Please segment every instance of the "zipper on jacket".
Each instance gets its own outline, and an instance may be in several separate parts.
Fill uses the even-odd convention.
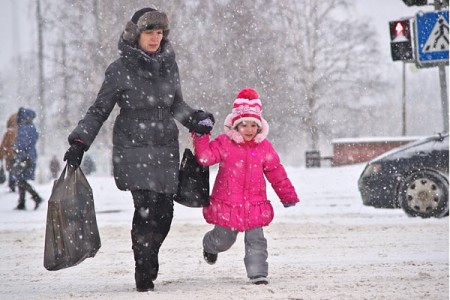
[[[245,155],[246,153],[245,157],[244,170],[249,170],[247,171],[249,172],[245,171],[244,184],[244,198],[247,199],[248,193],[248,188],[247,184],[248,180],[247,180],[251,173],[250,167],[251,169],[251,163],[249,163],[250,151],[249,152],[250,148],[249,149],[248,145],[244,145]]]

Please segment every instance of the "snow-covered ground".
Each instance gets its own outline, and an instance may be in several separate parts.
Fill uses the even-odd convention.
[[[93,189],[102,247],[94,258],[89,258],[77,266],[63,270],[50,272],[43,267],[44,236],[47,204],[43,204],[37,211],[32,210],[34,204],[28,199],[28,211],[14,211],[18,194],[9,193],[5,184],[0,187],[0,299],[65,299],[69,298],[114,299],[288,299],[449,299],[449,229],[448,218],[438,219],[409,218],[400,210],[377,209],[363,206],[357,187],[357,180],[364,165],[315,169],[286,168],[302,202],[294,208],[284,208],[271,189],[268,194],[275,207],[275,220],[265,230],[268,241],[270,285],[255,286],[248,283],[243,262],[244,250],[243,235],[239,235],[237,242],[229,251],[219,255],[218,262],[212,266],[203,262],[201,241],[204,233],[211,228],[202,218],[200,209],[188,208],[176,204],[172,229],[160,251],[160,274],[155,283],[155,292],[137,293],[134,287],[134,266],[130,235],[133,207],[130,193],[118,191],[112,178],[95,175],[87,177]],[[36,186],[41,195],[48,200],[51,190],[51,183]]]

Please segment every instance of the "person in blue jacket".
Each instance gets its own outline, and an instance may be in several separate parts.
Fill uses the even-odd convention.
[[[17,117],[18,128],[15,142],[13,148],[17,155],[14,170],[16,180],[19,192],[19,200],[16,209],[19,210],[25,210],[25,196],[26,192],[30,193],[35,205],[34,209],[37,209],[42,201],[42,199],[28,182],[29,179],[34,181],[37,157],[36,145],[38,138],[38,133],[33,121],[37,114],[32,110],[21,107],[18,112]]]

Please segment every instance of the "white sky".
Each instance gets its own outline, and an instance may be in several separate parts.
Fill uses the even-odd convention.
[[[3,68],[11,59],[15,52],[25,53],[31,50],[36,41],[36,23],[34,11],[35,9],[35,1],[25,0],[0,0],[0,40],[2,44],[0,48],[0,68]],[[388,28],[388,22],[403,17],[407,17],[414,16],[419,10],[429,11],[434,10],[433,6],[413,7],[408,7],[400,0],[355,0],[357,13],[368,17],[374,23],[379,34],[382,50],[387,55],[387,59],[390,59],[389,37]]]
[[[35,21],[34,10],[35,6],[30,4],[31,0],[0,0],[0,39],[1,43],[0,50],[0,68],[4,68],[5,64],[9,62],[17,51],[22,53],[30,51],[32,46],[35,42],[36,33],[34,25]],[[31,13],[30,9],[34,9]]]

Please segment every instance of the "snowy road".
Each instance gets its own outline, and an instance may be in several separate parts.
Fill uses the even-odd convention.
[[[254,286],[247,282],[242,258],[244,254],[243,235],[239,235],[237,242],[228,252],[220,254],[216,265],[211,266],[202,261],[201,237],[211,227],[204,223],[199,210],[176,206],[172,229],[161,250],[160,263],[160,274],[155,284],[155,292],[138,293],[134,290],[133,267],[130,233],[132,206],[129,194],[117,191],[110,177],[88,177],[93,188],[102,245],[96,257],[88,259],[76,267],[54,272],[47,271],[42,267],[46,205],[36,211],[17,212],[12,209],[16,203],[16,195],[7,193],[4,185],[0,187],[2,206],[0,210],[0,299],[171,299],[397,299],[449,299],[449,233],[448,218],[425,220],[407,217],[401,210],[382,210],[363,206],[355,183],[362,169],[360,166],[314,169],[288,168],[288,172],[301,198],[301,204],[294,208],[284,209],[270,191],[269,195],[275,207],[275,220],[265,231],[268,240],[270,285]],[[51,184],[37,186],[38,190],[48,198]]]

